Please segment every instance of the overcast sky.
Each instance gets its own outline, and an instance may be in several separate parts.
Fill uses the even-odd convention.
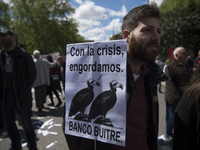
[[[137,6],[139,6],[143,4],[147,4],[148,2],[147,0],[69,0],[69,2],[75,9],[75,13],[72,17],[76,19],[78,23],[78,28],[80,36],[81,35],[87,40],[91,40],[100,41],[109,40],[109,37],[113,35],[113,31],[115,35],[116,34],[120,32],[121,32],[121,26],[123,17],[133,8]],[[149,2],[154,1],[155,1],[159,7],[163,0],[149,0]],[[4,0],[4,2],[9,3],[9,0]]]

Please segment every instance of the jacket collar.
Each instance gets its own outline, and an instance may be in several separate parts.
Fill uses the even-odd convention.
[[[175,59],[173,59],[173,63],[174,61],[175,65],[180,66],[178,65],[185,66],[186,64],[186,63],[183,65],[178,61]]]
[[[141,75],[144,76],[148,74],[149,70],[149,68],[148,68],[146,63],[145,63],[141,66],[140,70],[141,68]],[[130,64],[127,62],[127,66],[128,74],[133,74],[132,71]]]

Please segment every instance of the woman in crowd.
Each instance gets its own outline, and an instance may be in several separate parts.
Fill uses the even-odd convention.
[[[58,93],[57,90],[61,92],[61,89],[59,77],[60,72],[60,68],[56,63],[56,66],[50,69],[50,82],[51,82],[49,86],[47,88],[47,94],[49,95],[51,102],[51,103],[47,105],[52,106],[54,106],[54,104],[52,92],[54,93],[58,100],[58,104],[55,106],[58,107],[62,104],[62,102]],[[49,62],[53,62],[52,56],[50,54],[49,56],[48,54],[47,59]]]
[[[178,105],[177,106],[175,114],[174,131],[173,146],[173,150],[200,150],[200,68],[199,66],[193,77],[187,86],[183,96],[182,97]]]

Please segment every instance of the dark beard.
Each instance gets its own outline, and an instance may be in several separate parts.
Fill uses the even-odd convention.
[[[154,61],[157,55],[157,51],[153,51],[149,52],[147,51],[146,46],[149,44],[156,44],[158,47],[158,42],[152,41],[147,44],[143,46],[142,45],[142,44],[138,42],[135,38],[136,37],[132,37],[132,39],[130,39],[129,46],[129,54],[133,59],[137,59],[143,62],[145,62]]]
[[[6,41],[2,43],[3,42],[1,42],[3,46],[5,49],[9,49],[12,45],[12,41],[11,36],[8,40],[4,40]]]

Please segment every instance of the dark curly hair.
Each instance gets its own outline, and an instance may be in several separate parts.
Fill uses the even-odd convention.
[[[53,59],[51,55],[47,55],[47,59],[49,62],[53,62]]]
[[[159,19],[160,18],[160,14],[158,8],[157,8],[152,5],[145,4],[147,5],[144,5],[137,7],[134,8],[130,11],[129,12],[123,19],[122,26],[122,33],[124,30],[128,30],[130,32],[135,29],[138,25],[138,21],[142,18],[147,17],[154,17]]]

